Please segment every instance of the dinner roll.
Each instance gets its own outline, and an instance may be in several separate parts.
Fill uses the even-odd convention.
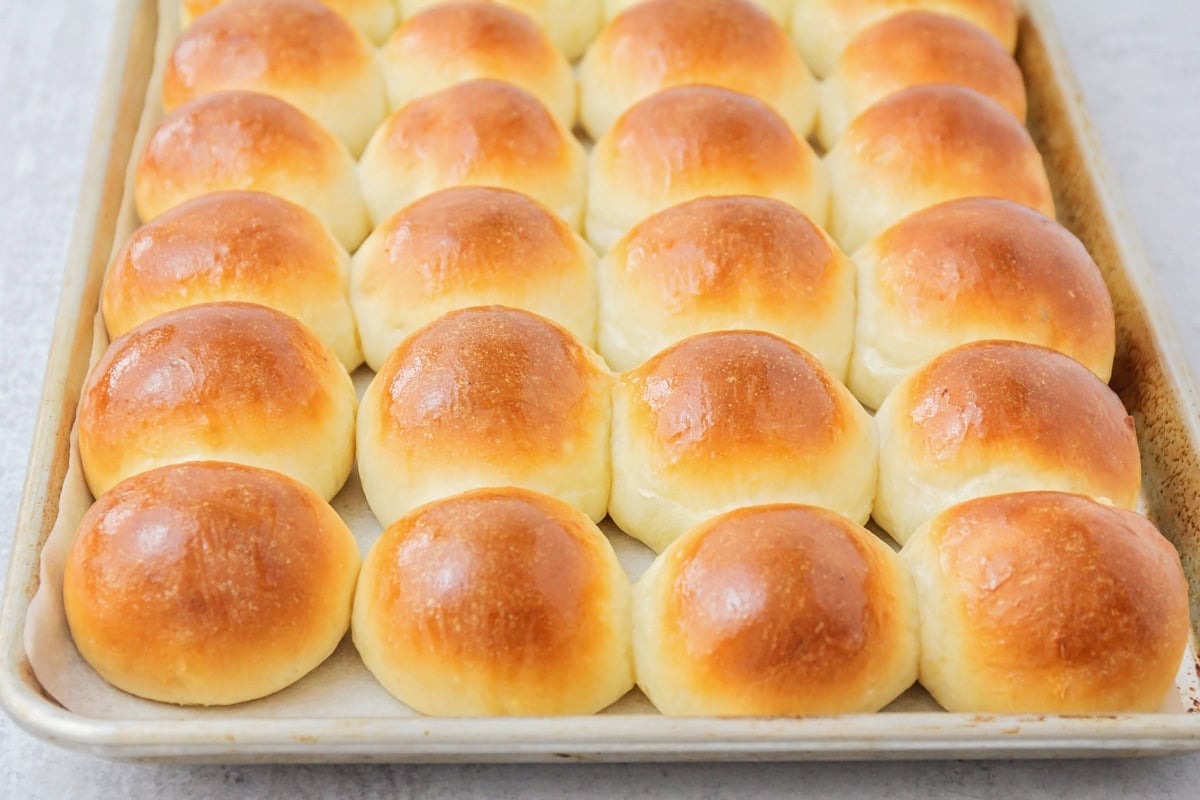
[[[807,143],[793,132],[789,125],[763,102],[746,94],[710,86],[686,86],[667,89],[644,99],[625,112],[596,145],[591,155],[587,218],[587,238],[601,251],[606,251],[640,221],[673,205],[702,196],[746,194],[770,197],[792,204],[822,226],[826,217],[828,189],[820,162]]]
[[[496,0],[503,5],[519,10],[532,18],[547,30],[551,38],[568,59],[574,60],[581,56],[589,43],[595,36],[602,23],[602,0]],[[445,0],[399,0],[402,16],[408,18],[424,8],[442,3]]]
[[[1110,378],[1115,349],[1115,323],[1112,303],[1098,268],[1076,237],[1051,219],[1014,203],[996,199],[963,199],[939,205],[909,217],[874,240],[856,254],[858,305],[854,353],[851,360],[849,387],[868,408],[877,408],[898,381],[930,358],[957,345],[983,339],[1007,339],[1039,344],[1068,354],[1106,381]]]
[[[358,154],[388,112],[385,87],[370,45],[344,18],[316,0],[232,0],[207,13],[181,34],[165,65],[162,89],[164,109],[168,112],[200,96],[226,90],[252,90],[280,97],[308,114],[345,143],[352,154]]]
[[[1075,714],[1103,712],[1151,712],[1160,709],[1183,659],[1189,631],[1187,585],[1177,552],[1143,516],[1079,496],[1049,491],[984,497],[955,506],[932,520],[902,551],[916,583],[921,622],[920,681],[943,707],[952,712]]]
[[[394,0],[317,0],[345,18],[368,39],[377,44],[382,43],[396,26],[397,18],[396,6]],[[231,0],[182,0],[182,22],[185,27],[203,13]]]
[[[991,34],[1009,53],[1015,50],[1018,33],[1018,10],[1015,0],[800,0],[794,7],[791,30],[802,55],[816,74],[823,77],[833,68],[838,56],[858,32],[887,17],[907,10],[925,10],[966,20]]]
[[[581,116],[585,128],[595,140],[601,137],[627,108],[660,89],[687,84],[707,84],[736,90],[757,97],[778,112],[800,136],[808,135],[815,117],[818,86],[784,32],[766,13],[745,0],[649,0],[622,14],[610,23],[590,46],[580,66]]]
[[[521,489],[508,487],[480,489],[422,506],[390,526],[371,549],[359,581],[353,610],[353,638],[365,664],[390,693],[420,713],[444,716],[528,716],[592,714],[615,702],[633,686],[630,632],[630,583],[608,540],[586,515],[554,498]]]
[[[700,522],[734,508],[772,502],[798,502],[826,507],[864,524],[870,513],[877,476],[877,437],[872,419],[842,385],[811,355],[782,339],[764,332],[736,331],[700,334],[670,347],[634,370],[621,375],[613,391],[612,494],[608,512],[622,530],[659,551]]]
[[[254,92],[229,92],[203,96],[175,110],[158,124],[136,166],[135,197],[139,217],[145,223],[167,210],[203,193],[232,189],[255,190],[278,195],[316,214],[345,248],[353,250],[369,232],[370,226],[359,188],[354,162],[342,144],[311,118],[282,100]]]
[[[946,15],[917,11],[889,17],[859,33],[842,53],[821,89],[818,137],[824,149],[831,149],[853,119],[868,108],[891,93],[915,85],[941,83],[964,86],[991,98],[1024,123],[1026,112],[1026,97],[1022,73],[1012,56],[989,34],[972,24]]]
[[[262,306],[246,303],[214,303],[183,308],[157,316],[113,341],[88,377],[83,390],[78,417],[78,437],[83,470],[93,495],[98,497],[124,478],[169,463],[217,459],[271,469],[307,484],[326,500],[333,498],[348,476],[354,456],[355,393],[349,376],[333,354],[314,334],[290,316]]]
[[[438,91],[459,82],[479,78],[492,78],[516,84],[536,96],[568,130],[574,124],[577,105],[575,80],[568,62],[541,27],[526,15],[495,3],[471,1],[442,3],[416,14],[393,34],[381,51],[381,60],[392,107],[399,108],[418,97]]]
[[[942,354],[905,379],[886,399],[875,418],[880,438],[880,474],[873,518],[900,543],[906,542],[922,524],[952,505],[980,496],[1044,489],[1081,493],[1126,508],[1136,508],[1142,473],[1134,422],[1115,393],[1082,365],[1053,350],[1019,342],[985,341],[964,345]]]
[[[832,188],[829,231],[847,252],[853,252],[873,237],[910,214],[941,202],[963,197],[999,197],[1015,201],[1053,217],[1056,210],[1042,159],[1026,128],[998,103],[964,87],[945,84],[929,84],[910,87],[893,93],[857,117],[824,160]]]
[[[578,229],[581,223],[586,192],[586,157],[582,146],[532,94],[512,84],[483,78],[461,83],[414,101],[392,114],[374,135],[359,164],[364,197],[374,223],[379,224],[415,200],[440,189],[462,185],[488,185],[512,189],[530,195]]]
[[[601,359],[558,325],[527,311],[491,305],[450,312],[412,334],[389,355],[364,396],[358,431],[359,470],[364,492],[375,515],[386,526],[423,503],[483,486],[518,486],[552,495],[580,509],[596,522],[605,516],[610,484],[609,447],[611,377]]]
[[[295,683],[329,657],[347,630],[360,558],[355,538],[336,513],[309,488],[273,471],[227,463],[202,462],[164,466],[125,480],[104,495],[85,514],[68,553],[63,578],[64,606],[73,641],[80,654],[106,681],[124,691],[150,700],[189,705],[228,705],[264,697]]]
[[[353,259],[351,298],[370,365],[378,371],[391,351],[410,333],[449,311],[490,302],[532,311],[559,323],[587,346],[594,345],[597,313],[594,252],[568,225],[529,197],[509,190],[480,187],[456,187],[429,195],[394,215],[369,237]]]
[[[769,505],[734,510],[691,529],[659,556],[634,587],[634,650],[639,687],[662,713],[669,715],[728,716],[866,713],[880,710],[916,682],[918,663],[918,616],[912,581],[901,558],[868,530],[831,511],[804,505]]]
[[[201,195],[162,214],[133,233],[113,259],[106,276],[101,305],[109,337],[114,339],[153,317],[173,309],[215,301],[230,300],[258,303],[286,313],[306,324],[338,357],[349,372],[363,362],[347,293],[349,256],[313,214],[281,198],[258,192],[229,191]]]
[[[839,381],[845,377],[853,337],[855,300],[854,267],[825,233],[797,209],[776,200],[750,196],[702,197],[657,213],[638,225],[607,254],[600,267],[601,307],[600,352],[615,370],[631,369],[669,345],[694,334],[725,329],[751,329],[771,332],[803,347],[819,359]]]
[[[786,27],[791,17],[794,0],[749,0],[755,5],[766,11],[780,26]],[[646,0],[605,0],[604,5],[605,16],[607,20],[611,20],[626,9],[644,2]]]

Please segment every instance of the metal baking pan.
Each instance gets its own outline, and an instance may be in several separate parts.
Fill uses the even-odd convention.
[[[28,606],[38,586],[40,552],[55,522],[70,457],[70,432],[91,352],[102,276],[115,241],[130,224],[128,172],[145,112],[156,107],[152,82],[160,18],[156,0],[121,0],[69,256],[0,620],[0,699],[17,724],[46,741],[110,758],[159,761],[274,762],[390,761],[394,762],[750,760],[1116,756],[1164,754],[1200,749],[1200,685],[1193,656],[1182,667],[1179,696],[1164,713],[1092,716],[979,716],[928,711],[929,704],[898,702],[882,714],[803,718],[675,719],[659,716],[644,703],[632,703],[594,717],[443,719],[410,716],[340,717],[336,708],[306,717],[256,713],[252,703],[233,714],[214,709],[199,719],[111,719],[73,713],[55,701],[36,679],[23,644]],[[1136,420],[1144,468],[1144,509],[1180,552],[1190,585],[1193,623],[1200,621],[1200,407],[1178,340],[1140,245],[1118,201],[1045,0],[1026,0],[1018,56],[1028,86],[1031,130],[1046,161],[1062,222],[1082,239],[1101,267],[1115,303],[1118,349],[1112,384]]]

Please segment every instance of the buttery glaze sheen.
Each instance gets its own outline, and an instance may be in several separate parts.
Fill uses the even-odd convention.
[[[281,689],[314,668],[333,650],[348,626],[351,596],[360,561],[355,540],[338,516],[311,490],[277,473],[227,463],[199,462],[151,470],[121,483],[88,510],[68,555],[64,578],[64,599],[74,641],[86,659],[112,684],[138,695],[168,702],[195,704],[228,704],[253,699]]]
[[[628,639],[629,584],[606,539],[584,515],[551,497],[514,488],[478,490],[424,506],[387,528],[367,559],[355,604],[354,639],[369,668],[395,696],[426,713],[455,715],[592,713],[613,701],[633,684]]]
[[[964,712],[1041,713],[1082,713],[1156,710],[1172,684],[1188,637],[1187,587],[1177,552],[1144,517],[1077,496],[1046,491],[988,497],[964,503],[939,516],[904,549],[921,587],[924,627],[922,682],[948,710]]]
[[[915,598],[903,562],[867,531],[832,511],[800,505],[770,505],[735,510],[695,529],[669,548],[637,591],[655,599],[639,611],[639,622],[652,634],[638,645],[639,672],[650,695],[665,713],[776,714],[833,713],[874,710],[886,704],[915,680],[917,662]]]
[[[807,463],[821,457],[860,421],[853,418],[827,372],[811,355],[775,336],[750,331],[702,334],[673,346],[621,379],[633,388],[637,404],[633,413],[646,418],[656,451],[671,469],[708,471],[717,462],[754,456],[784,459]]]

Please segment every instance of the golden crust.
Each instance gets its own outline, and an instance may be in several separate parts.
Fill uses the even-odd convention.
[[[447,314],[416,332],[395,349],[376,377],[380,387],[379,437],[385,450],[392,453],[420,450],[423,458],[457,459],[469,451],[474,459],[500,459],[504,464],[539,463],[565,457],[592,437],[592,421],[605,414],[608,376],[592,354],[562,328],[530,312],[498,306],[465,309]]]
[[[355,540],[337,514],[309,489],[277,473],[228,463],[203,462],[153,469],[121,483],[88,510],[68,554],[64,576],[64,603],[74,642],[86,660],[116,687],[150,699],[184,704],[229,704],[257,698],[286,687],[315,667],[331,653],[348,626],[351,596],[360,561]]]
[[[628,611],[628,584],[605,538],[584,515],[557,500],[521,489],[501,488],[474,491],[421,507],[389,527],[374,546],[366,562],[355,604],[354,638],[367,664],[388,689],[417,710],[437,714],[492,714],[591,713],[617,698],[631,683],[627,640],[614,627],[614,612]],[[596,686],[614,682],[622,686],[596,700]],[[615,660],[626,667],[609,676],[601,670]]]
[[[633,292],[669,313],[723,311],[731,306],[752,307],[771,314],[794,313],[796,309],[820,308],[828,305],[839,287],[845,258],[819,227],[794,207],[773,199],[750,196],[704,197],[674,206],[643,221],[608,254],[609,270]]]
[[[952,618],[930,621],[925,625],[950,626],[954,640],[938,640],[936,653],[925,643],[928,658],[958,659],[954,684],[928,681],[923,663],[922,680],[938,700],[953,711],[1063,713],[1157,709],[1172,683],[1189,634],[1187,587],[1177,552],[1144,517],[1073,495],[1036,492],[984,498],[961,504],[937,517],[915,541],[925,552],[913,570],[932,570],[926,579],[936,581],[939,607]]]
[[[655,454],[674,473],[708,473],[727,462],[790,463],[798,472],[813,468],[843,441],[849,431],[860,424],[848,394],[811,355],[781,338],[758,331],[704,333],[674,345],[619,379],[631,396],[630,427],[649,432]]]
[[[383,239],[380,259],[366,265],[357,280],[361,291],[372,293],[386,290],[397,299],[419,297],[432,298],[448,292],[470,291],[509,281],[522,281],[555,276],[584,262],[581,243],[571,227],[528,196],[504,189],[472,186],[451,188],[424,197],[391,217],[376,231]]]
[[[741,93],[709,86],[682,86],[659,92],[628,109],[596,147],[611,174],[610,182],[653,197],[666,192],[673,196],[731,193],[712,189],[728,183],[740,194],[755,194],[758,187],[768,196],[784,181],[803,185],[812,182],[820,164],[783,119],[760,100]]]
[[[1023,124],[992,101],[965,87],[942,84],[913,86],[894,93],[864,112],[851,125],[837,149],[845,145],[853,154],[854,160],[865,165],[886,165],[882,171],[892,177],[951,193],[969,192],[971,196],[1004,197],[1053,217],[1054,205],[1039,154]]]
[[[899,559],[863,528],[830,511],[807,506],[777,505],[742,509],[721,516],[682,539],[663,556],[660,659],[668,659],[702,709],[735,714],[794,714],[878,710],[914,680],[916,671],[915,604],[909,578]],[[879,697],[879,684],[896,683],[895,674],[900,673],[899,686]]]
[[[292,317],[262,306],[245,303],[212,303],[166,312],[113,341],[91,372],[83,390],[78,421],[81,456],[90,487],[97,497],[118,480],[150,466],[195,459],[197,454],[233,460],[290,449],[293,444],[280,444],[281,434],[291,443],[306,436],[330,446],[319,458],[329,462],[328,471],[334,472],[340,448],[352,453],[352,437],[354,398],[348,375],[330,351],[312,333]],[[332,489],[323,485],[314,487],[329,498],[341,483],[345,473]]]
[[[933,465],[990,460],[1000,454],[1023,453],[1022,462],[1044,470],[1063,471],[1086,476],[1096,495],[1128,508],[1135,505],[1141,477],[1140,460],[1134,422],[1115,393],[1083,366],[1068,357],[1047,348],[1009,341],[983,341],[956,348],[929,362],[904,385],[905,432],[910,460]]]
[[[595,98],[584,98],[584,120],[595,137],[601,135],[624,108],[662,88],[691,84],[719,86],[752,95],[775,107],[802,135],[808,132],[815,108],[813,80],[782,29],[761,9],[742,0],[649,0],[621,13],[604,29],[590,47],[581,66],[582,90]]]
[[[1074,357],[1106,381],[1110,375],[1116,340],[1112,301],[1098,269],[1080,240],[1054,221],[1015,203],[989,198],[971,198],[945,203],[911,216],[887,231],[869,246],[868,257],[876,259],[874,286],[894,325],[899,329],[990,330],[998,338],[1018,338],[1055,349]]]
[[[291,314],[321,335],[351,370],[361,362],[346,296],[345,284],[348,255],[313,214],[281,198],[260,192],[213,192],[176,206],[135,231],[116,255],[106,275],[101,305],[110,338],[114,338],[157,315],[187,305],[226,300],[255,302]]]
[[[182,33],[166,63],[162,89],[165,110],[169,111],[197,97],[217,91],[244,89],[284,89],[312,91],[320,87],[338,87],[347,79],[372,69],[372,55],[368,46],[343,17],[321,3],[310,0],[232,0],[207,13]]]

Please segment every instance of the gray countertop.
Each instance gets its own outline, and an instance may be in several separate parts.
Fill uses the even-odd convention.
[[[290,797],[364,796],[423,797],[635,796],[647,799],[680,796],[890,797],[894,800],[946,795],[975,798],[1046,796],[1169,798],[1200,795],[1200,756],[1137,761],[886,763],[866,764],[391,767],[191,767],[112,764],[62,750],[30,738],[0,714],[0,798],[104,796],[196,798],[241,794]],[[0,553],[9,550],[65,258],[116,0],[0,0],[0,242],[7,242],[0,273]],[[1189,0],[1051,0],[1108,155],[1169,302],[1195,373],[1200,371],[1200,235],[1200,5]]]

